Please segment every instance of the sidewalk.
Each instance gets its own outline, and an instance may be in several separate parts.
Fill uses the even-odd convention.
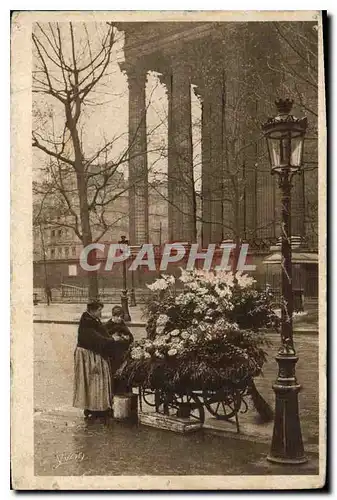
[[[203,432],[210,435],[215,435],[222,438],[228,438],[236,440],[270,445],[273,431],[273,421],[266,423],[260,423],[257,412],[249,404],[249,411],[243,414],[239,413],[238,417],[239,421],[240,431],[238,434],[234,417],[228,421],[219,420],[209,414],[206,409],[205,421],[203,427]],[[81,410],[70,406],[66,406],[48,410],[43,410],[36,407],[34,417],[36,421],[52,421],[59,418],[79,422],[83,421],[83,414]],[[306,454],[318,455],[319,451],[318,436],[308,436],[304,425],[302,433],[304,448]],[[153,412],[153,408],[142,402],[143,413]]]
[[[50,413],[35,413],[35,475],[42,475],[177,475],[289,475],[318,474],[318,456],[306,448],[308,463],[297,466],[287,466],[269,463],[266,458],[270,449],[270,437],[260,441],[258,436],[254,439],[246,439],[243,434],[238,440],[223,434],[219,442],[219,436],[209,433],[207,425],[201,430],[189,435],[184,435],[141,425],[118,422],[111,419],[107,423],[86,421],[75,412],[71,414]]]
[[[34,322],[57,323],[77,324],[81,316],[85,309],[85,304],[68,304],[53,303],[48,306],[45,304],[39,304],[34,307],[34,314],[33,318]],[[294,331],[297,333],[313,335],[318,334],[318,322],[306,321],[306,315],[294,315]],[[139,305],[132,307],[128,306],[131,318],[131,326],[145,327],[146,319],[143,314],[143,305]],[[109,319],[112,307],[117,304],[104,304],[104,308],[102,312],[102,320],[105,321]]]

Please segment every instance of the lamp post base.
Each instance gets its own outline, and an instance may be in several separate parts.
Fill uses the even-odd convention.
[[[124,321],[129,322],[131,321],[131,317],[129,311],[128,305],[128,301],[127,290],[123,290],[122,292],[121,299],[121,304],[123,311],[123,313]]]
[[[304,456],[303,458],[293,459],[289,459],[276,457],[269,455],[268,454],[267,459],[268,461],[273,463],[293,465],[298,465],[303,464],[308,462],[308,459]]]
[[[279,372],[277,380],[273,387],[275,394],[276,402],[273,434],[270,455],[266,458],[271,462],[285,464],[300,464],[308,462],[304,452],[301,430],[299,415],[298,400],[298,394],[301,387],[297,382],[295,376],[295,368],[298,358],[296,355],[279,354],[276,358],[279,366]]]

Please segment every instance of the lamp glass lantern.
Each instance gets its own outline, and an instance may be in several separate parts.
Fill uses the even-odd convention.
[[[307,118],[297,118],[290,114],[293,102],[287,99],[274,102],[278,110],[278,115],[273,118],[269,118],[267,122],[263,125],[263,130],[266,137],[272,173],[281,173],[288,172],[293,174],[299,172],[302,164],[304,145],[304,141],[307,125]]]

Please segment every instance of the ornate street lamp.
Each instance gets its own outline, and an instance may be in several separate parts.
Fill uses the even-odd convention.
[[[298,395],[300,387],[296,379],[295,366],[298,360],[293,341],[293,298],[292,275],[291,236],[291,192],[293,175],[301,172],[304,138],[307,126],[307,118],[297,118],[290,114],[293,102],[288,99],[275,101],[278,112],[277,116],[269,119],[262,127],[267,141],[272,174],[277,174],[281,193],[282,212],[281,227],[281,263],[282,285],[281,314],[281,344],[276,359],[279,369],[277,379],[273,386],[276,402],[273,434],[270,454],[268,460],[279,463],[290,464],[299,464],[307,461],[304,452],[298,408]]]
[[[128,322],[132,321],[131,320],[131,319],[128,306],[128,298],[127,281],[126,274],[127,270],[126,269],[127,263],[125,259],[123,262],[123,288],[121,296],[121,305],[123,310],[124,320]],[[129,241],[127,240],[125,236],[121,236],[121,240],[118,242],[120,246],[121,245],[127,246],[129,245]]]

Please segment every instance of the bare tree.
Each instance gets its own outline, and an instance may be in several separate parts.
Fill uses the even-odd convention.
[[[309,114],[309,122],[314,123],[317,130],[318,104],[318,27],[317,23],[311,22],[273,22],[274,35],[279,39],[281,50],[277,59],[270,58],[268,64],[270,69],[279,74],[282,81],[281,88],[286,95],[294,100],[295,105],[300,108],[307,114]]]
[[[48,173],[49,179],[44,194],[55,198],[59,197],[59,207],[70,220],[70,224],[84,247],[93,242],[92,228],[90,222],[90,214],[98,202],[103,206],[110,201],[104,199],[107,185],[117,168],[115,163],[105,162],[105,168],[98,173],[92,166],[103,156],[107,157],[113,143],[108,141],[90,156],[86,153],[83,141],[84,111],[86,105],[92,105],[94,93],[106,79],[110,66],[114,41],[114,31],[112,26],[105,26],[100,37],[98,32],[93,46],[86,26],[82,24],[81,29],[71,23],[51,23],[47,25],[37,24],[32,35],[35,59],[35,67],[33,73],[33,92],[47,96],[53,107],[58,106],[62,116],[62,130],[60,134],[55,129],[54,111],[49,116],[53,130],[41,131],[41,124],[33,130],[33,147],[37,148],[49,157]],[[98,283],[96,273],[89,273],[89,297],[98,296]],[[69,192],[71,188],[76,189],[78,207],[74,206],[73,198]],[[75,186],[72,185],[72,176],[75,180]],[[102,220],[104,226],[104,214]]]
[[[33,92],[40,96],[34,100],[32,146],[45,157],[41,180],[34,184],[34,194],[40,201],[37,220],[43,220],[45,224],[70,228],[84,247],[101,239],[111,227],[126,217],[126,213],[116,210],[111,218],[113,203],[126,193],[131,187],[125,180],[122,169],[127,169],[132,147],[132,141],[126,142],[127,130],[108,138],[103,133],[103,137],[88,138],[88,123],[92,114],[99,110],[113,92],[109,78],[117,66],[116,31],[111,24],[92,25],[76,23],[55,23],[41,24],[37,23],[34,28],[32,37],[34,51]],[[96,271],[89,271],[88,276],[88,286],[89,297],[98,297],[98,280]],[[95,264],[96,254],[92,251],[89,257],[91,264]],[[137,183],[139,179],[133,177],[133,183]],[[139,183],[144,180],[140,176]]]

